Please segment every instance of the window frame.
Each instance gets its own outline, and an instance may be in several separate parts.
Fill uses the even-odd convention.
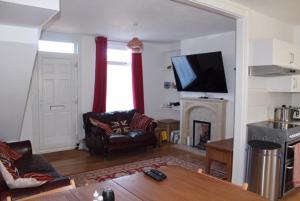
[[[78,50],[78,48],[76,42],[68,41],[51,40],[44,39],[40,39],[38,42],[38,52],[54,53],[63,54],[77,54]],[[51,50],[51,47],[49,52],[49,50],[41,50],[41,43],[43,43],[44,42],[48,43],[46,42],[57,44],[57,45],[68,44],[74,46],[72,47],[73,51],[72,52],[68,51],[61,51]],[[59,49],[61,48],[56,48]]]

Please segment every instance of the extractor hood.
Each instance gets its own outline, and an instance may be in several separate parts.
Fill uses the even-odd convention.
[[[291,69],[275,65],[265,65],[261,66],[250,66],[249,69],[249,75],[252,76],[269,77],[282,76],[295,75],[300,74],[300,70]]]

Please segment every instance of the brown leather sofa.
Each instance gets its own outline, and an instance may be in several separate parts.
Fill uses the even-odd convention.
[[[84,126],[86,137],[86,143],[88,148],[91,153],[101,153],[105,155],[110,152],[117,150],[128,149],[138,147],[154,146],[155,148],[157,142],[154,131],[157,125],[153,120],[147,128],[146,132],[139,130],[132,130],[127,133],[107,135],[104,130],[91,124],[89,118],[91,117],[96,119],[104,123],[108,124],[112,121],[121,120],[126,120],[130,126],[130,123],[136,110],[130,110],[128,111],[119,111],[108,113],[98,113],[90,112],[83,114],[83,118]]]
[[[26,197],[35,196],[42,194],[48,193],[52,191],[56,191],[69,189],[75,187],[74,183],[69,178],[60,176],[52,166],[44,159],[41,156],[32,154],[32,149],[30,141],[19,141],[21,142],[7,143],[11,148],[24,155],[20,159],[16,161],[15,165],[18,169],[21,175],[25,173],[32,172],[47,174],[53,177],[53,180],[43,185],[38,187],[17,189],[9,189],[6,184],[0,173],[0,195],[1,201],[11,200],[10,199],[14,200]]]

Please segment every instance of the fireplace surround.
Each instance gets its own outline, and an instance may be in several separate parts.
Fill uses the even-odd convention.
[[[210,123],[210,140],[213,141],[225,139],[226,117],[226,112],[227,100],[215,99],[191,98],[181,98],[181,107],[180,136],[180,143],[186,145],[193,146],[193,127],[194,121],[205,122]]]

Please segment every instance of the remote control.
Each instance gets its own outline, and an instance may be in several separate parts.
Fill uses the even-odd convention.
[[[149,171],[153,172],[153,173],[158,175],[164,179],[168,178],[167,177],[164,173],[160,171],[155,169],[152,169]]]
[[[144,170],[143,172],[148,176],[157,181],[161,181],[164,180],[162,177],[154,173],[150,170]]]

